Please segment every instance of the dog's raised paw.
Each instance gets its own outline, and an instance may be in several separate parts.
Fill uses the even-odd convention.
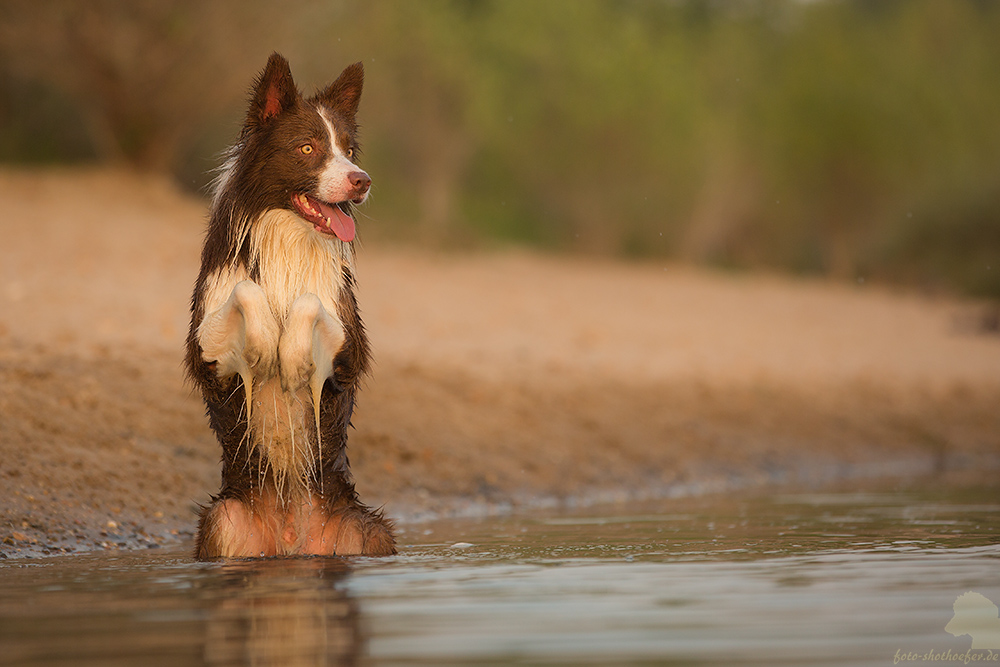
[[[333,373],[333,359],[345,341],[345,333],[341,322],[327,310],[315,294],[308,293],[297,298],[293,303],[286,318],[284,330],[278,345],[279,372],[283,389],[288,392],[297,391],[307,385],[311,386],[315,395],[321,390],[323,384]]]
[[[246,316],[245,342],[242,351],[242,355],[252,376],[260,380],[270,379],[278,373],[279,353],[278,355],[279,331],[277,323],[268,309]]]
[[[315,362],[308,356],[304,358],[297,354],[292,353],[290,344],[279,356],[283,359],[280,364],[279,372],[282,390],[289,393],[294,393],[309,384],[316,370]],[[297,362],[288,360],[297,356],[301,359]]]

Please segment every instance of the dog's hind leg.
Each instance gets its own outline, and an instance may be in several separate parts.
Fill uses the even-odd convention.
[[[396,553],[392,522],[384,518],[382,513],[356,503],[333,510],[322,505],[321,501],[314,500],[313,511],[308,518],[301,553],[315,555],[353,555],[384,556]]]
[[[279,553],[273,528],[261,514],[255,514],[243,501],[233,498],[215,500],[210,506],[202,508],[195,553],[198,560],[209,560],[219,558],[237,558],[271,556]]]
[[[252,281],[244,280],[236,284],[226,302],[216,310],[206,315],[199,326],[197,334],[204,361],[216,363],[216,375],[223,379],[239,373],[244,383],[248,420],[251,412],[253,378],[266,379],[274,376],[276,371],[279,330],[263,291]]]

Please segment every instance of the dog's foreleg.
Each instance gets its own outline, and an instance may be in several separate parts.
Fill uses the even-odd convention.
[[[251,413],[253,379],[273,377],[276,370],[279,333],[278,325],[270,310],[266,297],[260,287],[251,281],[245,280],[236,284],[226,302],[216,310],[206,315],[198,327],[198,341],[201,347],[203,360],[216,363],[216,373],[219,378],[226,378],[238,373],[243,380],[248,421]]]
[[[333,375],[333,360],[346,340],[345,330],[337,315],[327,310],[316,294],[308,293],[297,298],[291,305],[278,346],[278,354],[282,387],[284,391],[293,393],[308,384],[316,397],[326,379]]]
[[[318,446],[321,454],[320,431],[320,400],[324,383],[334,372],[333,361],[346,339],[346,334],[342,323],[335,313],[328,312],[316,294],[308,293],[297,298],[290,308],[278,348],[281,382],[284,392],[294,392],[307,385],[310,389],[313,404]]]

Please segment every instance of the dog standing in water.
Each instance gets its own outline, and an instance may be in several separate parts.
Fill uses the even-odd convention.
[[[294,84],[287,60],[274,53],[253,88],[244,127],[217,182],[194,295],[186,353],[187,372],[203,395],[212,428],[222,447],[222,487],[201,513],[196,550],[198,559],[305,554],[352,554],[383,555],[396,553],[391,522],[358,500],[346,453],[347,434],[360,377],[369,369],[370,349],[356,303],[352,207],[366,200],[372,180],[354,162],[358,152],[356,115],[364,79],[361,62],[347,67],[332,85],[305,99]]]

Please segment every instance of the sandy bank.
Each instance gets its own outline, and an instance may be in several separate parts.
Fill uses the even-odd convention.
[[[377,365],[362,394],[349,449],[363,499],[405,519],[433,512],[456,513],[677,494],[765,483],[817,483],[840,476],[885,474],[934,475],[946,470],[1000,465],[1000,338],[968,326],[983,304],[903,293],[865,285],[845,286],[768,276],[719,274],[683,267],[544,257],[522,253],[452,256],[367,245],[359,253],[362,310],[373,340]],[[107,171],[4,172],[0,182],[0,553],[163,544],[193,530],[192,507],[218,488],[218,451],[197,399],[183,383],[180,361],[191,285],[196,275],[205,210],[202,202],[182,196],[162,181]],[[376,210],[358,226],[378,225]]]

